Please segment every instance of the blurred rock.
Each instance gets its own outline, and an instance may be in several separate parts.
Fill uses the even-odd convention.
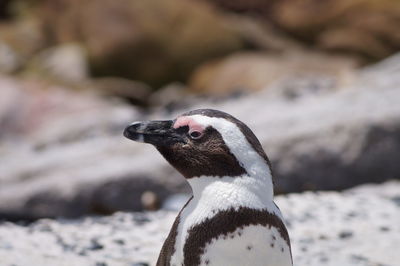
[[[365,266],[380,265],[395,266],[400,258],[397,248],[400,244],[399,230],[400,206],[393,200],[400,197],[400,182],[388,182],[382,185],[370,185],[366,188],[359,188],[342,193],[334,192],[307,193],[276,197],[276,201],[284,215],[291,239],[293,256],[295,265],[304,266]],[[150,213],[117,213],[108,217],[89,217],[77,220],[42,220],[27,226],[23,226],[10,223],[0,223],[0,258],[4,265],[16,264],[20,266],[37,265],[47,266],[58,265],[113,265],[117,266],[136,265],[154,265],[163,242],[178,212],[159,211]],[[341,234],[349,237],[340,238]],[[376,248],[376,242],[381,246]]]
[[[5,103],[2,110],[3,121],[8,121],[14,125],[2,128],[2,135],[8,138],[23,138],[22,141],[30,141],[31,144],[35,144],[37,148],[64,142],[75,141],[88,136],[100,135],[107,130],[112,130],[112,126],[121,122],[121,119],[126,119],[133,111],[128,106],[113,104],[87,93],[82,93],[72,92],[60,87],[55,86],[45,82],[31,80],[19,81],[12,78],[1,76],[0,83],[1,90]],[[97,125],[102,128],[102,132],[88,132],[93,125]],[[75,118],[79,117],[82,123],[76,123]],[[101,119],[95,116],[100,115]]]
[[[264,20],[257,16],[252,17],[229,13],[230,14],[225,14],[227,21],[232,29],[238,32],[248,48],[277,53],[280,53],[284,51],[296,51],[304,48],[301,43],[294,38],[283,32]]]
[[[2,20],[7,19],[11,17],[10,6],[12,0],[4,0],[0,2],[0,20]]]
[[[77,44],[70,43],[46,49],[41,52],[33,58],[28,66],[28,71],[33,72],[37,75],[43,78],[71,84],[76,84],[85,81],[88,77],[88,66],[87,57],[83,47]]]
[[[19,56],[18,55],[9,45],[0,41],[0,73],[11,73],[16,71],[20,66],[21,65]]]
[[[182,190],[182,184],[177,184],[176,180],[167,178],[173,171],[164,164],[161,158],[151,161],[145,153],[154,155],[154,150],[150,147],[135,144],[123,138],[122,133],[125,126],[135,120],[144,119],[138,110],[133,107],[118,101],[107,101],[89,94],[73,92],[60,88],[30,81],[18,82],[10,78],[1,77],[0,82],[0,91],[2,92],[0,114],[1,133],[0,156],[1,160],[0,171],[0,217],[20,217],[24,219],[53,216],[78,216],[87,213],[110,213],[120,210],[142,210],[143,206],[140,202],[140,197],[143,191],[152,190],[162,201],[171,193]],[[135,155],[144,154],[143,160],[137,159]],[[160,169],[155,176],[153,169]],[[148,176],[149,171],[153,174]]]
[[[155,210],[159,209],[160,203],[166,199],[171,193],[171,187],[163,185],[155,180],[150,175],[149,177],[136,175],[132,170],[133,173],[125,178],[121,177],[109,181],[86,190],[89,192],[89,212],[100,214],[111,214],[118,211],[141,210]],[[79,195],[85,195],[83,191]]]
[[[400,25],[400,2],[391,0],[361,0],[357,1],[335,0],[320,1],[316,0],[305,0],[270,1],[254,0],[249,1],[235,0],[231,1],[221,0],[209,1],[210,2],[224,9],[261,18],[274,25],[282,31],[316,47],[332,51],[357,54],[368,60],[377,60],[399,51],[400,47],[400,33],[398,29]]]
[[[354,1],[338,0],[321,1],[309,0],[305,1],[301,0],[292,0],[290,1],[278,2],[275,8],[276,16],[275,20],[278,24],[294,34],[297,34],[303,38],[315,40],[317,46],[326,49],[340,51],[345,51],[358,53],[368,58],[377,59],[383,58],[400,50],[400,33],[398,29],[400,26],[400,2],[389,0],[368,0]]]
[[[1,140],[5,135],[10,134],[15,134],[18,126],[16,120],[18,120],[21,115],[19,111],[19,105],[22,101],[21,98],[25,95],[22,94],[18,85],[11,81],[7,80],[0,76],[0,86],[1,90],[0,105],[0,129],[1,127],[0,136]]]
[[[106,77],[102,78],[97,78],[89,80],[83,85],[84,88],[93,90],[96,93],[108,97],[112,96],[113,97],[117,96],[128,100],[132,103],[136,105],[148,105],[150,96],[153,91],[151,87],[141,82],[131,80],[122,78],[112,77]]]
[[[0,23],[0,73],[13,73],[22,69],[27,62],[40,50],[46,46],[46,42],[44,36],[37,19],[33,17],[28,16],[19,19],[10,21],[6,23]]]
[[[106,214],[119,210],[142,210],[141,197],[143,191],[153,191],[162,204],[169,195],[179,192],[186,193],[190,191],[184,178],[171,168],[153,147],[127,140],[121,135],[124,127],[135,120],[171,118],[189,109],[209,107],[229,112],[248,124],[259,138],[273,162],[275,176],[276,192],[283,193],[313,189],[342,189],[368,182],[379,182],[400,176],[398,161],[400,149],[400,106],[398,102],[400,95],[400,54],[368,68],[355,72],[351,83],[335,90],[329,89],[334,86],[322,78],[316,79],[292,78],[277,82],[260,92],[218,100],[204,98],[195,102],[190,97],[188,105],[184,98],[177,100],[180,107],[155,111],[146,114],[122,102],[110,101],[87,94],[77,93],[54,87],[43,90],[43,84],[33,84],[29,81],[19,82],[12,79],[0,78],[0,92],[6,91],[5,105],[0,107],[2,123],[0,154],[0,216],[7,217],[11,214],[15,217],[68,216],[72,217],[90,213]]]
[[[351,84],[334,91],[314,94],[307,93],[299,97],[270,94],[282,90],[287,90],[288,82],[278,82],[265,90],[255,94],[219,103],[206,102],[191,107],[191,109],[205,106],[226,111],[246,122],[259,138],[271,159],[275,174],[276,191],[282,193],[312,189],[341,189],[367,182],[380,182],[388,178],[400,178],[400,170],[396,161],[400,156],[400,105],[396,103],[400,96],[400,55],[396,55],[378,64],[358,72]],[[290,90],[295,91],[304,85],[293,80]]]
[[[203,94],[222,95],[242,91],[258,91],[265,88],[278,81],[290,77],[319,76],[323,75],[331,77],[334,81],[331,89],[341,87],[350,80],[357,64],[354,60],[347,58],[330,56],[316,53],[297,51],[299,52],[288,52],[281,55],[276,55],[265,53],[238,53],[227,57],[221,60],[205,63],[194,71],[189,81],[189,88],[198,93]]]
[[[160,207],[160,202],[158,198],[157,194],[151,191],[144,191],[141,196],[141,200],[143,207],[143,209],[150,211],[154,211],[159,209]]]
[[[139,1],[105,0],[93,1],[61,0],[43,0],[37,1],[36,8],[37,14],[42,20],[43,29],[48,34],[48,38],[57,42],[80,41],[88,49],[91,69],[96,76],[118,76],[143,81],[155,87],[163,85],[170,81],[184,80],[195,66],[212,58],[225,55],[242,47],[242,42],[237,33],[226,25],[222,16],[207,4],[196,1],[176,0],[167,1],[157,0]]]
[[[175,82],[161,88],[152,94],[149,100],[153,108],[155,113],[160,112],[171,112],[188,108],[192,105],[197,103],[197,102],[201,101],[201,96],[192,92],[188,90],[187,86],[181,83],[177,83]]]

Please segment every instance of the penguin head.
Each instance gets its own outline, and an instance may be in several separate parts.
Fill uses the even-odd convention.
[[[213,176],[217,177],[228,176],[232,177],[255,174],[254,171],[260,171],[260,164],[267,167],[270,172],[270,166],[269,161],[259,141],[250,129],[243,123],[229,114],[217,110],[207,109],[199,109],[182,114],[173,120],[155,121],[143,121],[133,123],[126,128],[124,132],[124,136],[135,141],[147,143],[154,145],[170,164],[178,170],[181,174],[187,178],[206,176]]]

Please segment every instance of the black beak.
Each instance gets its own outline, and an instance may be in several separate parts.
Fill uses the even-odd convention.
[[[184,142],[182,135],[178,133],[173,127],[173,120],[166,120],[164,121],[151,121],[135,122],[125,128],[123,135],[127,138],[135,141],[142,142],[152,144],[156,146],[168,146],[178,142]]]

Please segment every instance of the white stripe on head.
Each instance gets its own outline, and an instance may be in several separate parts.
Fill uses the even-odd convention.
[[[225,143],[228,147],[231,152],[245,169],[249,175],[254,176],[258,176],[267,174],[271,175],[269,167],[265,161],[251,145],[246,138],[242,132],[236,124],[228,120],[223,118],[209,117],[201,115],[193,115],[189,117],[198,124],[201,125],[205,128],[210,126],[217,130],[221,135]]]
[[[249,176],[256,178],[265,183],[269,189],[265,192],[268,194],[273,195],[273,188],[271,171],[264,158],[260,156],[248,141],[242,132],[236,124],[224,118],[211,117],[200,115],[192,115],[178,118],[174,127],[179,125],[180,126],[185,125],[206,128],[210,126],[219,132],[230,151],[236,158],[243,168],[245,169]],[[188,183],[192,183],[191,179]]]

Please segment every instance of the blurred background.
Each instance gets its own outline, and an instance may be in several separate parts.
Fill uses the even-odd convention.
[[[32,220],[44,217],[78,217],[88,215],[108,215],[118,211],[136,211],[178,208],[190,190],[181,176],[166,163],[153,147],[133,143],[122,136],[123,127],[136,120],[172,118],[185,111],[197,108],[216,108],[232,114],[250,126],[259,138],[272,162],[277,194],[313,190],[341,190],[365,183],[379,183],[400,176],[400,0],[268,0],[147,0],[143,1],[127,0],[0,0],[0,218],[11,221]]]

